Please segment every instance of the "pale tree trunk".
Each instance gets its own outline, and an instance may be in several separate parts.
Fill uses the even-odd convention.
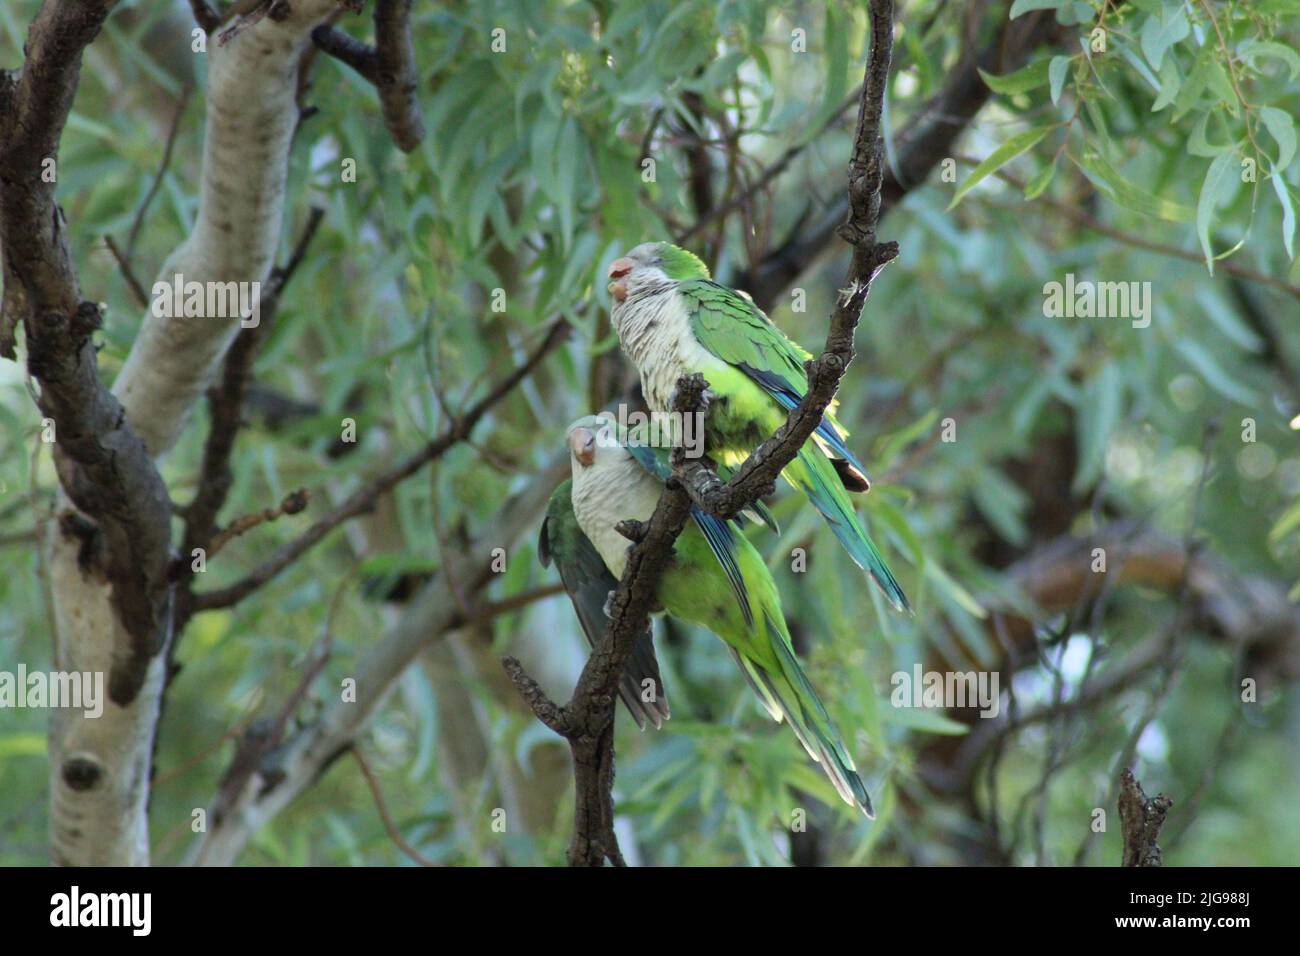
[[[194,229],[162,267],[159,278],[170,282],[178,272],[186,282],[264,282],[270,271],[281,228],[288,152],[298,116],[296,93],[299,61],[312,29],[339,6],[334,0],[296,0],[282,19],[265,18],[220,44],[210,37],[206,55],[209,78],[200,206]],[[149,863],[147,807],[151,755],[163,683],[162,645],[149,661],[139,691],[121,702],[107,701],[102,717],[87,720],[79,711],[59,710],[50,732],[51,835],[55,862],[77,865],[140,865]],[[186,318],[158,317],[149,312],[112,392],[121,402],[128,424],[155,458],[166,454],[177,441],[216,365],[240,327],[238,318],[208,317]],[[44,537],[54,619],[55,657],[62,670],[106,672],[131,642],[129,628],[112,601],[112,586],[96,569],[83,570],[78,558],[85,546],[85,536],[69,532],[76,507],[64,497]]]

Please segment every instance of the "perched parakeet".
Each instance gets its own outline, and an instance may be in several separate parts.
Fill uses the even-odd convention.
[[[675,617],[707,628],[725,642],[768,713],[777,721],[787,720],[809,754],[819,763],[843,800],[872,817],[871,801],[845,744],[795,656],[775,583],[757,549],[730,524],[696,508],[676,544],[655,596],[660,606]],[[671,470],[665,455],[650,448],[625,445],[611,419],[591,415],[574,423],[567,432],[572,468],[572,503],[577,522],[614,577],[622,577],[630,542],[617,531],[618,522],[629,519],[648,522],[664,489],[664,479]]]
[[[538,553],[544,567],[555,564],[578,617],[583,631],[593,648],[603,632],[607,619],[604,613],[605,602],[618,583],[578,524],[572,505],[571,480],[565,480],[552,494],[539,536]],[[649,624],[639,637],[625,663],[619,686],[619,695],[639,727],[644,730],[648,721],[658,730],[671,715],[661,678]]]
[[[611,264],[609,290],[614,301],[611,317],[623,350],[639,371],[645,400],[654,412],[669,412],[678,378],[698,372],[708,381],[712,397],[706,416],[705,435],[708,454],[721,464],[737,466],[784,422],[808,389],[804,364],[811,356],[776,327],[748,297],[712,281],[705,263],[689,252],[666,242],[641,244]],[[893,606],[901,611],[910,608],[904,592],[856,516],[849,492],[864,492],[871,487],[864,468],[844,443],[846,433],[829,410],[817,430],[781,475],[815,506],[858,566],[869,572]]]

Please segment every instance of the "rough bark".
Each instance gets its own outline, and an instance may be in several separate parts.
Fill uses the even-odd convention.
[[[1153,867],[1162,865],[1162,852],[1156,841],[1173,801],[1163,794],[1148,798],[1131,770],[1126,768],[1121,773],[1118,809],[1121,820],[1123,842],[1122,867]]]

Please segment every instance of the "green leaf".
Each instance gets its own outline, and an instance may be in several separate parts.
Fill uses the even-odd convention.
[[[1024,131],[1012,137],[978,165],[967,180],[960,186],[946,210],[953,209],[971,189],[985,178],[1015,157],[1023,153],[1038,143],[1055,127],[1049,126]]]
[[[1207,43],[1198,56],[1196,62],[1184,81],[1174,104],[1173,120],[1178,121],[1196,105],[1207,84],[1211,65],[1215,62],[1212,49]]]
[[[1222,199],[1235,192],[1236,184],[1234,173],[1234,154],[1224,153],[1216,157],[1210,165],[1203,183],[1198,201],[1196,220],[1196,229],[1210,274],[1213,275],[1214,256],[1209,233],[1214,213]]]
[[[1026,185],[1024,195],[1025,200],[1033,200],[1037,198],[1047,189],[1055,175],[1057,163],[1054,157],[1052,162],[1039,171]]]
[[[1296,229],[1296,213],[1288,187],[1279,172],[1274,172],[1271,178],[1274,190],[1282,206],[1283,212],[1282,229],[1284,246],[1289,259],[1295,259],[1294,244]]]
[[[1048,72],[1050,81],[1050,93],[1053,104],[1057,104],[1064,86],[1065,81],[1068,75],[1071,58],[1059,54],[1051,59]]]
[[[1023,545],[1028,539],[1028,533],[1024,523],[1024,516],[1030,503],[1028,495],[998,468],[984,468],[972,483],[972,494],[976,507],[1003,539],[1018,547]]]
[[[1197,289],[1194,298],[1205,314],[1225,336],[1241,348],[1248,351],[1258,353],[1262,351],[1263,345],[1258,335],[1246,325],[1238,315],[1236,310],[1227,304],[1212,285],[1206,284]]]
[[[1289,68],[1291,80],[1300,75],[1300,54],[1290,47],[1279,42],[1250,39],[1240,45],[1238,52],[1242,59],[1256,69],[1261,69],[1256,61],[1263,59],[1274,59],[1282,62]]]
[[[0,757],[12,757],[23,756],[44,757],[47,751],[47,743],[44,735],[33,733],[16,733],[0,738]]]
[[[1190,221],[1194,214],[1190,207],[1146,192],[1133,184],[1111,166],[1100,153],[1088,150],[1078,162],[1089,178],[1105,193],[1120,205],[1146,216],[1174,222]]]
[[[971,729],[964,724],[947,717],[941,710],[918,707],[892,707],[886,709],[884,715],[885,722],[920,732],[944,735],[959,735],[968,733]]]
[[[1079,420],[1078,432],[1079,458],[1071,488],[1077,495],[1092,486],[1101,473],[1109,441],[1119,417],[1124,387],[1118,364],[1108,360],[1086,383],[1076,408]]]
[[[1209,158],[1213,158],[1233,148],[1231,143],[1220,145],[1209,142],[1207,135],[1207,128],[1211,113],[1205,113],[1194,127],[1188,141],[1188,152],[1193,155]]]
[[[1214,357],[1198,342],[1186,337],[1180,337],[1174,340],[1174,347],[1209,386],[1223,396],[1242,405],[1254,407],[1258,401],[1258,397],[1254,392],[1238,382],[1225,372]]]
[[[932,408],[909,424],[886,435],[878,441],[876,453],[872,456],[877,466],[882,469],[889,468],[897,457],[908,445],[928,435],[939,417],[939,409]]]
[[[1239,114],[1239,102],[1229,74],[1221,62],[1214,60],[1211,64],[1206,76],[1207,84],[1218,98],[1221,103],[1225,105],[1231,115],[1235,117]]]
[[[564,121],[556,146],[558,152],[556,181],[557,191],[553,196],[556,202],[564,248],[569,248],[572,244],[577,208],[577,196],[581,189],[578,180],[586,147],[580,138],[577,124],[570,115]]]
[[[1258,114],[1270,134],[1279,145],[1279,154],[1275,169],[1279,171],[1286,169],[1294,158],[1297,150],[1297,136],[1293,117],[1289,113],[1274,107],[1263,107],[1258,109]]]
[[[987,618],[988,612],[968,590],[960,584],[936,561],[928,561],[924,570],[925,576],[930,579],[960,607],[973,617],[983,620]]]
[[[1190,32],[1190,24],[1181,3],[1167,3],[1159,16],[1149,15],[1144,23],[1140,37],[1142,52],[1154,69],[1160,70],[1166,52],[1170,46],[1186,38]]]
[[[979,69],[980,74],[986,84],[997,93],[1007,95],[1022,93],[1042,86],[1049,81],[1049,64],[1056,60],[1043,59],[1009,74],[998,76]]]
[[[1182,85],[1182,79],[1174,59],[1171,57],[1165,60],[1160,70],[1159,81],[1159,93],[1152,107],[1152,112],[1158,112],[1166,108],[1174,102]]]
[[[919,568],[924,568],[925,557],[922,543],[910,526],[900,510],[880,495],[872,499],[869,506],[872,517],[885,523],[903,543],[910,556],[912,563]]]
[[[1056,10],[1065,5],[1070,0],[1014,0],[1009,15],[1010,19],[1014,19],[1026,13],[1041,10]]]
[[[1270,541],[1275,544],[1283,540],[1296,529],[1300,527],[1300,500],[1292,503],[1270,531],[1268,536]]]

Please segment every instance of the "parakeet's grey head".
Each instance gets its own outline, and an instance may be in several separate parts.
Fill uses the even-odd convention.
[[[641,287],[692,278],[708,278],[710,274],[706,265],[695,255],[668,242],[661,241],[643,243],[617,259],[609,266],[608,275],[611,281],[608,287],[610,294],[617,302],[621,302]]]
[[[621,575],[628,542],[615,528],[622,519],[648,520],[662,492],[662,483],[645,469],[621,442],[616,420],[605,416],[588,416],[572,423],[567,436],[572,468],[572,505],[580,526],[616,576]]]
[[[567,437],[574,479],[579,479],[583,472],[593,468],[599,469],[617,461],[629,459],[629,454],[619,441],[616,422],[612,418],[600,415],[590,415],[577,420],[568,429]]]

